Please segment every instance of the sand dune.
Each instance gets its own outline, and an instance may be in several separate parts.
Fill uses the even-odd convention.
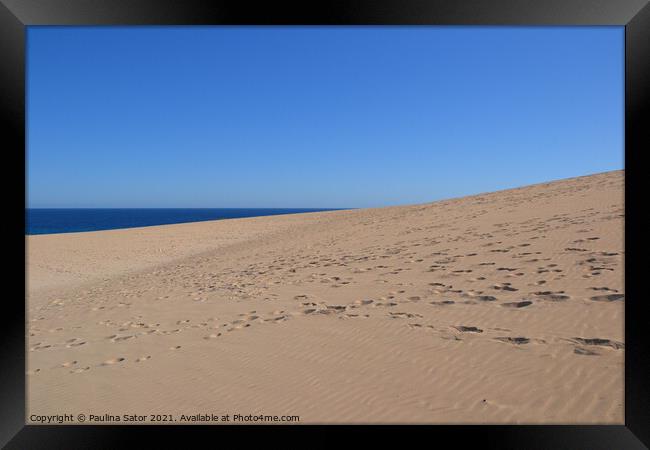
[[[305,423],[623,423],[624,318],[623,171],[618,171],[421,205],[230,220],[100,232],[28,237],[28,368],[28,423],[32,414],[174,414],[232,414],[296,415]]]

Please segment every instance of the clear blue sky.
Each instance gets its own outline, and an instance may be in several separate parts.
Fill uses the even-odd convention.
[[[153,27],[29,27],[27,79],[28,129],[28,207],[366,207],[418,203],[623,168],[624,148],[624,32],[622,27],[545,28],[497,27]]]

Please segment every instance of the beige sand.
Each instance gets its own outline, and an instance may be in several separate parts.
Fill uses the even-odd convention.
[[[28,416],[55,414],[115,415],[184,414],[298,415],[303,423],[623,423],[624,335],[623,171],[619,171],[422,205],[218,221],[88,233],[28,237]]]

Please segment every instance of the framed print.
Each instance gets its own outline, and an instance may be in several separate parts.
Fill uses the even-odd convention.
[[[6,276],[6,287],[20,284],[19,294],[4,298],[1,443],[8,448],[112,448],[128,445],[140,434],[170,442],[181,431],[210,438],[243,432],[302,433],[318,428],[385,435],[407,431],[493,448],[643,448],[650,443],[647,340],[643,274],[647,230],[641,218],[648,91],[650,10],[646,1],[518,1],[291,3],[1,0],[3,132],[7,188],[6,236],[15,243],[5,266],[17,270],[24,257],[24,275]]]

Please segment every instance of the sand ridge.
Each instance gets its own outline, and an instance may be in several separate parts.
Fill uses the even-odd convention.
[[[73,412],[167,414],[225,413],[299,415],[303,423],[623,423],[624,315],[623,170],[421,205],[230,220],[64,235],[27,237],[28,307],[28,414],[55,414],[64,405]]]

